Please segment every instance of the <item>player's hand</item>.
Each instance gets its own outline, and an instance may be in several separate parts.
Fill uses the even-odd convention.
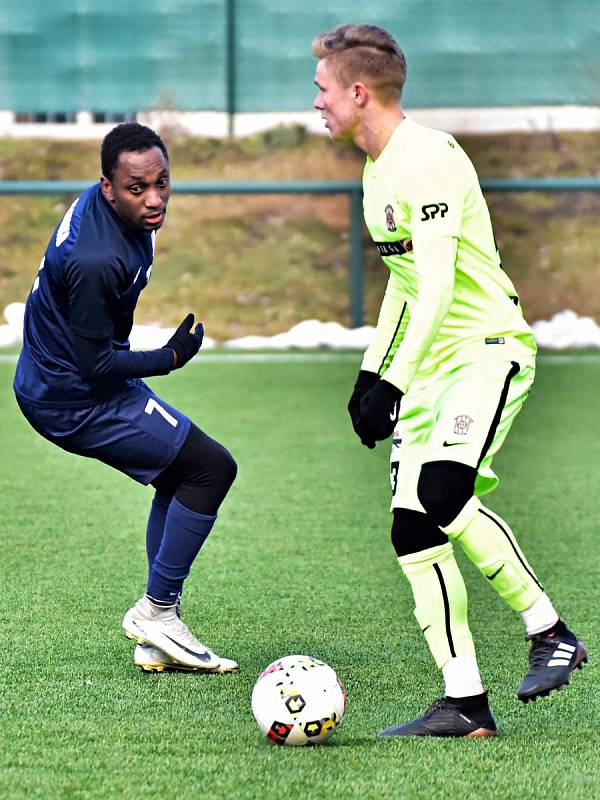
[[[397,422],[400,408],[400,403],[403,393],[395,386],[383,378],[375,384],[370,390],[365,393],[360,401],[360,413],[358,421],[358,425],[362,433],[361,440],[368,446],[372,443],[386,439],[392,435]]]
[[[176,330],[174,334],[164,346],[172,349],[175,354],[174,368],[181,368],[198,353],[202,343],[204,332],[203,324],[198,323],[192,332],[192,327],[194,323],[194,314],[190,313],[186,317]]]
[[[360,402],[362,398],[379,380],[379,375],[370,371],[360,370],[357,377],[352,394],[347,406],[354,431],[360,439],[363,444],[371,449],[375,448],[375,443],[370,438],[366,439],[360,424]]]

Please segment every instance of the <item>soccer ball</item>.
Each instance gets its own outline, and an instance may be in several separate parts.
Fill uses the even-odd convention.
[[[313,657],[304,655],[288,655],[273,662],[260,674],[252,693],[252,710],[261,731],[277,744],[299,746],[322,743],[331,737],[342,719],[345,710],[346,694],[343,686],[335,671],[325,663]]]

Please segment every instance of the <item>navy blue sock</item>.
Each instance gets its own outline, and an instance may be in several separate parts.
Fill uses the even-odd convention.
[[[155,494],[152,502],[147,524],[146,533],[146,550],[148,562],[148,568],[150,569],[155,557],[158,552],[162,538],[168,509],[172,498]]]
[[[206,515],[194,512],[182,505],[177,499],[173,497],[168,509],[162,540],[158,551],[150,568],[147,589],[147,595],[161,603],[175,603],[193,562],[211,530],[216,519],[216,515]]]

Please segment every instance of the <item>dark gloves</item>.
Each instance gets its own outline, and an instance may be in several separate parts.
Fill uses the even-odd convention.
[[[360,370],[357,377],[352,394],[348,403],[348,410],[352,421],[353,427],[360,414],[360,401],[366,392],[374,386],[379,380],[379,375],[365,370]]]
[[[365,370],[360,370],[357,377],[352,394],[347,406],[353,428],[363,444],[371,448],[375,447],[374,442],[370,443],[363,439],[363,435],[359,420],[360,416],[360,402],[362,398],[379,380],[379,375]]]
[[[379,381],[363,395],[360,404],[359,416],[357,424],[362,443],[372,449],[377,441],[385,440],[392,435],[399,416],[400,403],[403,393],[394,385],[384,379]]]
[[[181,368],[198,353],[202,343],[204,332],[202,323],[197,324],[193,332],[191,331],[194,321],[194,314],[190,313],[186,317],[164,347],[171,348],[175,353],[176,357],[174,368]]]

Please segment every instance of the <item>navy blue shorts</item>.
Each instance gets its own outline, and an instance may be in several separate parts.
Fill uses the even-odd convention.
[[[143,381],[139,381],[109,399],[91,407],[62,409],[34,407],[19,399],[19,406],[32,427],[45,438],[69,452],[101,461],[143,484],[149,484],[175,459],[187,436],[191,423],[188,417],[155,395]]]

